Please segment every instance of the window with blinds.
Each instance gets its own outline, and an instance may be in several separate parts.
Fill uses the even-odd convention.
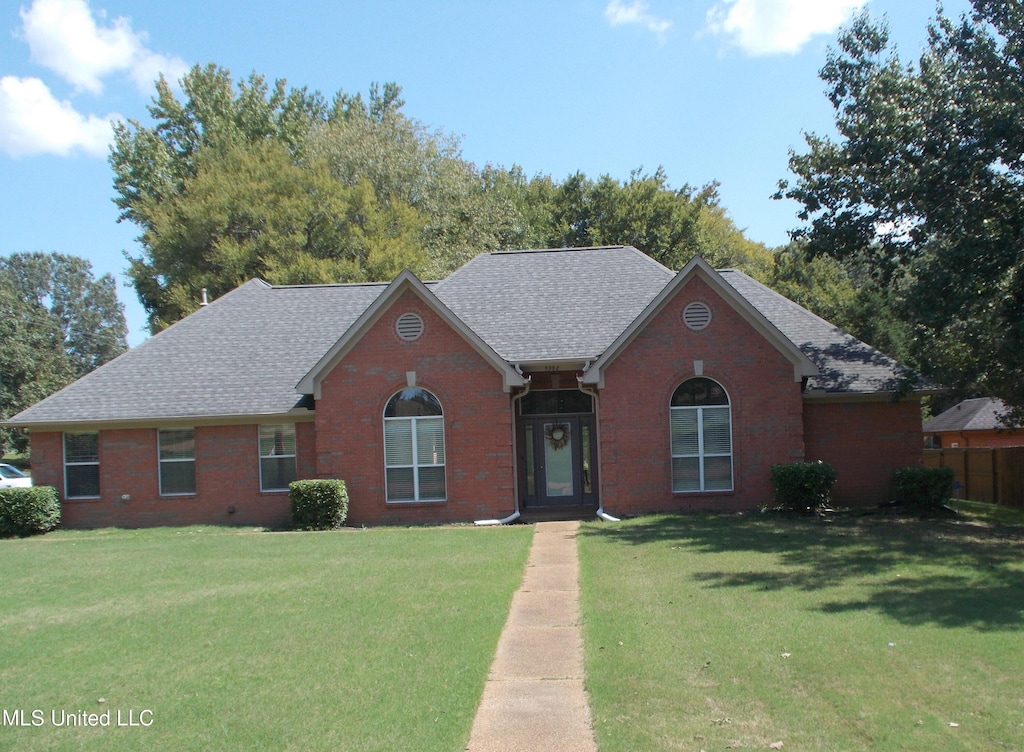
[[[259,426],[260,478],[261,491],[288,491],[290,483],[296,480],[296,433],[294,424],[268,424]]]
[[[195,453],[195,429],[175,429],[173,430],[158,430],[159,458],[160,494],[166,496],[196,494]]]
[[[98,498],[100,494],[99,461],[99,434],[94,432],[63,433],[64,455],[65,499],[87,498]]]
[[[727,395],[721,385],[709,379],[695,378],[683,383],[673,395],[670,411],[670,424],[673,492],[730,491],[733,487],[733,465],[731,431],[731,409]]]
[[[386,498],[388,502],[442,501],[446,499],[444,426],[442,409],[438,400],[433,394],[417,387],[410,387],[395,394],[388,402],[384,414],[384,435]]]

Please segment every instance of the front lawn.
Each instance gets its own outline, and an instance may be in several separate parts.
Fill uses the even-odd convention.
[[[909,519],[883,514],[798,518],[774,514],[658,516],[614,524],[585,524],[579,534],[587,686],[601,751],[766,749],[801,750],[1024,750],[1024,528],[1020,514],[965,504],[960,519]]]
[[[63,531],[25,540],[0,540],[0,706],[3,710],[0,748],[26,750],[399,750],[456,750],[464,747],[513,592],[521,582],[532,527],[483,528],[459,527],[271,534],[250,529],[200,528],[123,531]],[[54,726],[77,718],[84,724]]]

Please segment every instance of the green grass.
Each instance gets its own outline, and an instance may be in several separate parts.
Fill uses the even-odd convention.
[[[519,585],[533,529],[448,527],[312,533],[267,533],[248,529],[198,528],[133,531],[63,531],[36,538],[0,542],[0,709],[43,712],[46,724],[39,727],[0,727],[0,749],[151,750],[454,750],[464,748],[513,591]],[[149,709],[150,727],[52,727],[50,713],[80,713],[121,712],[123,722]]]
[[[585,524],[579,536],[587,685],[601,751],[766,749],[781,741],[785,750],[1024,750],[1024,523],[1019,512],[963,503],[961,519],[906,519],[882,514],[800,518],[771,514],[658,516],[613,525]]]

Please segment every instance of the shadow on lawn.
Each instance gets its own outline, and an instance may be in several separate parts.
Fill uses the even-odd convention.
[[[912,519],[878,515],[838,515],[828,518],[806,518],[754,513],[742,515],[671,514],[615,524],[582,527],[580,535],[596,536],[625,545],[674,547],[685,553],[722,553],[748,551],[774,556],[771,568],[763,571],[698,571],[693,577],[707,587],[733,587],[772,591],[794,588],[806,591],[822,591],[862,578],[866,582],[856,592],[868,594],[862,599],[824,602],[818,608],[828,614],[872,609],[907,624],[930,624],[951,628],[968,627],[984,631],[1024,630],[1024,574],[1019,566],[1024,559],[1024,529],[987,527],[956,519]]]

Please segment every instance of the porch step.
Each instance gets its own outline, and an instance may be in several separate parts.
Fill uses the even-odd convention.
[[[596,517],[597,508],[592,505],[582,505],[580,506],[561,506],[541,507],[522,509],[519,520],[525,523],[559,521],[590,520]]]

